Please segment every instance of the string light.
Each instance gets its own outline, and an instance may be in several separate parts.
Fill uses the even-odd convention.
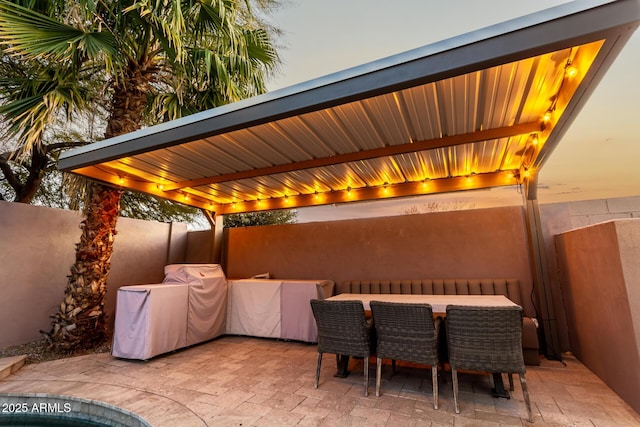
[[[473,182],[473,178],[474,178],[476,174],[475,172],[471,172],[470,175],[467,176],[466,181],[469,185],[470,184]]]
[[[565,74],[567,78],[571,78],[575,77],[578,73],[578,69],[575,67],[570,65],[566,67]]]

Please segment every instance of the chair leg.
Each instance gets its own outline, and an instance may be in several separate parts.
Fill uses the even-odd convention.
[[[460,412],[458,398],[458,383],[457,370],[453,368],[451,368],[452,376],[453,387],[454,401],[455,411],[458,415]]]
[[[438,409],[438,373],[437,364],[432,366],[432,380],[433,386],[432,384],[434,403],[434,409]]]
[[[513,373],[508,373],[509,387],[510,391],[514,391],[514,390]]]
[[[526,382],[524,373],[520,374],[519,375],[519,376],[523,393],[528,415],[528,420],[530,423],[534,423],[533,418],[530,401],[527,383]]]
[[[380,396],[381,376],[381,371],[383,359],[381,357],[377,357],[376,376],[376,396],[378,397]]]
[[[364,396],[366,397],[368,396],[368,392],[369,372],[369,356],[365,356],[364,359]]]
[[[318,389],[319,378],[321,367],[322,357],[322,353],[319,352],[318,355],[317,360],[317,364],[316,371],[314,388]]]

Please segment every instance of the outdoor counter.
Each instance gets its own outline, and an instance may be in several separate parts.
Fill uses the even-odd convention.
[[[322,299],[330,297],[333,293],[334,282],[329,280],[285,280],[263,279],[229,280],[228,285],[227,325],[225,330],[228,334],[285,339],[312,342],[317,342],[317,329],[309,301],[313,299]]]

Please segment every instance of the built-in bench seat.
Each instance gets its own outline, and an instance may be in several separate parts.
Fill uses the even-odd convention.
[[[540,365],[539,346],[537,326],[532,313],[527,313],[524,303],[518,279],[414,279],[412,280],[347,280],[337,284],[336,294],[346,293],[367,294],[414,294],[437,295],[503,295],[523,308],[524,316],[522,336],[522,341],[524,358],[527,365]]]

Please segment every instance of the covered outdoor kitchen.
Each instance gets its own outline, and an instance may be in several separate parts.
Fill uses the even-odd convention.
[[[640,225],[634,220],[577,231],[558,237],[563,289],[554,285],[557,271],[551,271],[542,231],[537,195],[538,174],[605,73],[640,23],[640,5],[636,0],[602,1],[573,2],[287,88],[76,149],[60,157],[60,169],[115,186],[136,190],[200,208],[209,215],[213,227],[203,245],[211,263],[220,264],[228,280],[248,279],[266,273],[280,281],[333,282],[337,288],[346,280],[442,279],[516,279],[519,283],[523,309],[537,321],[540,355],[556,359],[570,350],[636,410],[640,411],[640,343],[640,273],[632,261],[640,252]],[[339,204],[492,188],[509,186],[523,195],[521,206],[383,218],[223,230],[221,217],[227,214]],[[613,260],[608,263],[593,263],[605,253]],[[593,334],[607,337],[607,345],[599,345]],[[595,269],[583,275],[584,265]]]

